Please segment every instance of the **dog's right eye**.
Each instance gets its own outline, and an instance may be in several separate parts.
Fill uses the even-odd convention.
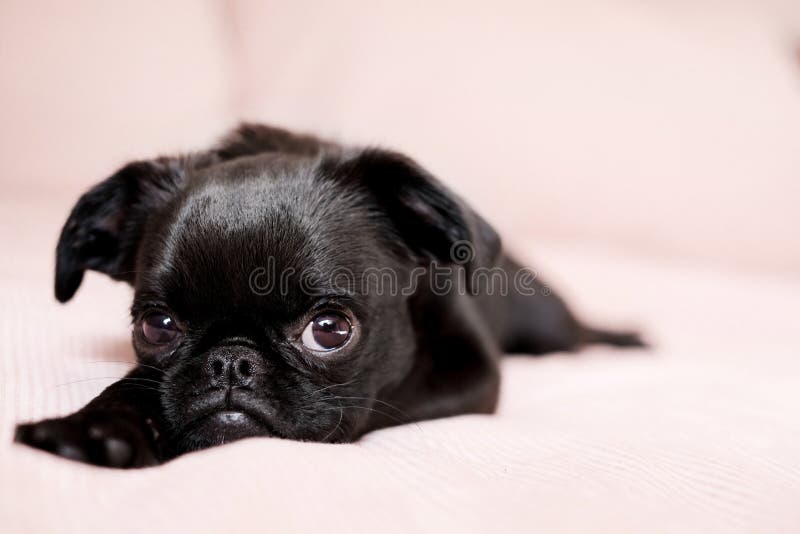
[[[343,346],[350,338],[352,331],[352,326],[349,320],[342,314],[335,312],[328,312],[318,315],[313,318],[306,327],[302,334],[301,339],[302,344],[307,348],[316,352],[330,352]]]
[[[144,338],[150,343],[156,345],[162,345],[172,342],[178,336],[179,331],[174,321],[170,316],[163,313],[152,313],[145,316],[142,322],[141,328]]]

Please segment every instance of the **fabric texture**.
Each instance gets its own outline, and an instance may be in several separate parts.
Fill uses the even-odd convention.
[[[163,466],[129,473],[90,467],[10,444],[15,422],[65,414],[79,408],[132,365],[128,318],[129,288],[90,273],[73,301],[62,307],[51,297],[51,246],[65,207],[21,207],[2,203],[3,241],[20,251],[2,265],[3,306],[0,315],[0,516],[4,532],[136,532],[166,529],[208,532],[267,525],[271,531],[418,532],[642,531],[655,532],[793,532],[800,526],[800,456],[797,452],[800,361],[796,336],[800,328],[800,282],[752,275],[726,275],[685,265],[564,246],[516,242],[513,246],[595,324],[642,326],[653,350],[623,352],[600,348],[540,358],[513,356],[504,361],[501,407],[495,416],[463,416],[376,431],[353,445],[321,445],[270,439],[252,439],[185,456]],[[20,213],[48,231],[31,232]]]
[[[800,17],[796,1],[601,2],[395,3],[352,0],[334,3],[237,1],[0,2],[0,244],[0,532],[207,532],[261,529],[277,532],[800,532],[800,417],[800,249],[796,240],[800,125],[796,42]],[[69,305],[57,305],[52,293],[54,249],[60,228],[81,192],[129,160],[205,146],[239,119],[258,120],[406,150],[467,198],[500,227],[509,248],[565,296],[584,318],[600,326],[641,328],[652,350],[618,351],[600,347],[542,358],[514,356],[504,360],[501,402],[497,415],[456,417],[381,430],[351,445],[326,445],[254,438],[186,456],[158,468],[123,472],[89,467],[11,443],[15,423],[67,414],[81,407],[132,366],[128,288],[91,272]]]

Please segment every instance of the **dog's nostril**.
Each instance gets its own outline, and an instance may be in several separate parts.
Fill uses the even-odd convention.
[[[225,366],[223,362],[219,359],[215,359],[211,365],[212,372],[215,377],[219,377],[223,374]]]
[[[252,366],[249,360],[245,359],[240,359],[237,363],[237,368],[238,374],[242,377],[250,377],[252,374]]]
[[[246,349],[240,350],[220,350],[208,356],[204,368],[204,373],[212,388],[237,387],[249,386],[255,378],[265,370],[258,354],[252,354]]]

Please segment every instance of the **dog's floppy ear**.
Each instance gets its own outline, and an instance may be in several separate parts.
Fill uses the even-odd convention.
[[[130,163],[104,181],[93,187],[81,197],[73,209],[62,230],[56,252],[55,295],[60,302],[66,302],[74,295],[81,283],[84,271],[88,269],[104,273],[117,280],[133,282],[135,257],[145,221],[155,208],[168,201],[183,179],[183,163],[180,159],[161,158],[156,160]]]
[[[468,207],[466,203],[410,158],[394,152],[383,150],[369,149],[360,153],[345,166],[345,175],[365,186],[384,209],[405,242],[415,253],[442,263],[463,265],[466,270],[468,290],[472,292],[469,282],[475,269],[494,265],[501,249],[501,241],[497,233],[483,218]]]
[[[311,155],[336,146],[312,136],[297,134],[278,128],[262,125],[244,123],[234,130],[213,148],[184,157],[166,158],[131,163],[84,194],[73,209],[62,231],[57,249],[55,285],[55,294],[59,301],[66,302],[74,295],[81,283],[84,271],[88,269],[106,273],[115,279],[132,282],[136,251],[146,218],[154,209],[168,200],[183,180],[186,168],[200,169],[240,157],[266,152],[284,152],[303,155]]]

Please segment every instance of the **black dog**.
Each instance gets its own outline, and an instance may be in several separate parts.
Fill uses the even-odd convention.
[[[554,293],[502,252],[499,238],[489,225],[423,169],[403,155],[381,150],[357,150],[262,125],[243,125],[213,150],[193,155],[131,163],[81,197],[64,226],[57,248],[55,295],[63,303],[74,295],[87,268],[133,285],[133,341],[139,365],[74,415],[18,426],[17,441],[70,458],[106,466],[129,467],[159,464],[183,453],[250,436],[271,436],[309,441],[347,442],[375,429],[404,422],[468,413],[491,413],[495,408],[499,386],[498,359],[502,352],[542,353],[576,349],[592,341],[622,346],[642,346],[636,334],[607,332],[584,327]]]

